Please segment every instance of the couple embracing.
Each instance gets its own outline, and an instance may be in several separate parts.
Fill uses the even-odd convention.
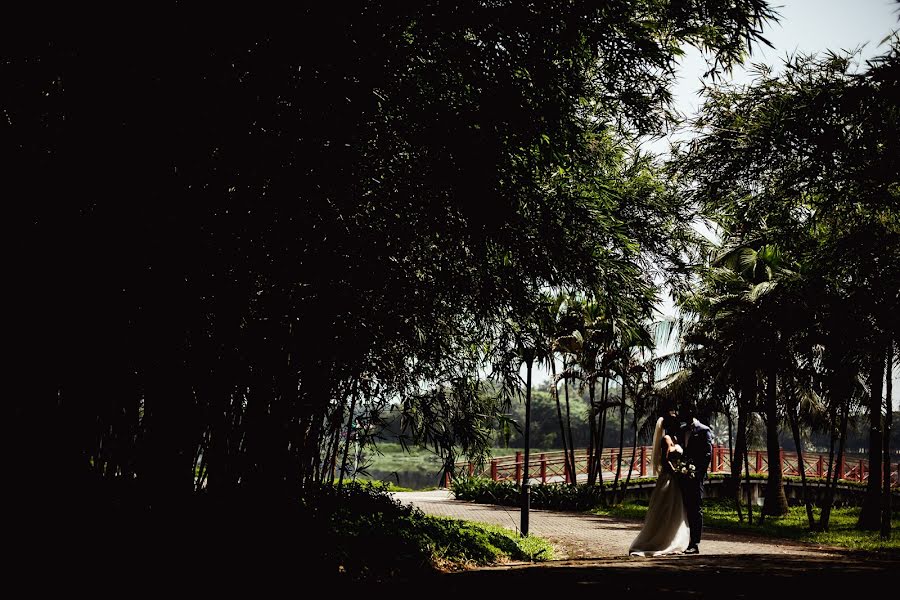
[[[657,481],[650,498],[649,506],[642,529],[631,545],[628,554],[640,556],[656,556],[675,553],[698,554],[702,528],[702,505],[703,483],[712,455],[712,436],[710,428],[699,422],[689,409],[682,416],[671,410],[657,420],[654,436],[652,459],[653,470],[657,475]]]

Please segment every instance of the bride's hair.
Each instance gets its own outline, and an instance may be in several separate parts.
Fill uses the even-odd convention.
[[[663,436],[665,432],[664,423],[664,417],[659,417],[655,426],[654,434],[651,458],[651,465],[653,474],[658,475],[660,474],[662,465],[662,458],[660,450]]]

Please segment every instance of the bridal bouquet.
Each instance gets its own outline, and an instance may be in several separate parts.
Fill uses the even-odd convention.
[[[686,458],[682,455],[678,454],[670,458],[670,464],[675,474],[681,477],[692,479],[696,478],[696,465],[691,460]]]

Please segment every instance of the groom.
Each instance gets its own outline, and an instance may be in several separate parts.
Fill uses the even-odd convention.
[[[695,478],[679,477],[683,500],[687,514],[690,531],[690,542],[684,554],[699,554],[699,546],[702,530],[702,508],[703,484],[710,463],[712,452],[712,433],[709,427],[699,422],[695,417],[691,407],[687,406],[679,418],[685,420],[681,425],[680,439],[684,440],[684,458],[696,466],[696,474]]]

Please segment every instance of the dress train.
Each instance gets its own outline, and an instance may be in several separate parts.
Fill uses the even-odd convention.
[[[656,484],[650,498],[649,506],[642,529],[629,548],[629,554],[648,557],[681,552],[687,547],[690,541],[690,530],[678,480],[672,472],[664,471],[658,476]]]

